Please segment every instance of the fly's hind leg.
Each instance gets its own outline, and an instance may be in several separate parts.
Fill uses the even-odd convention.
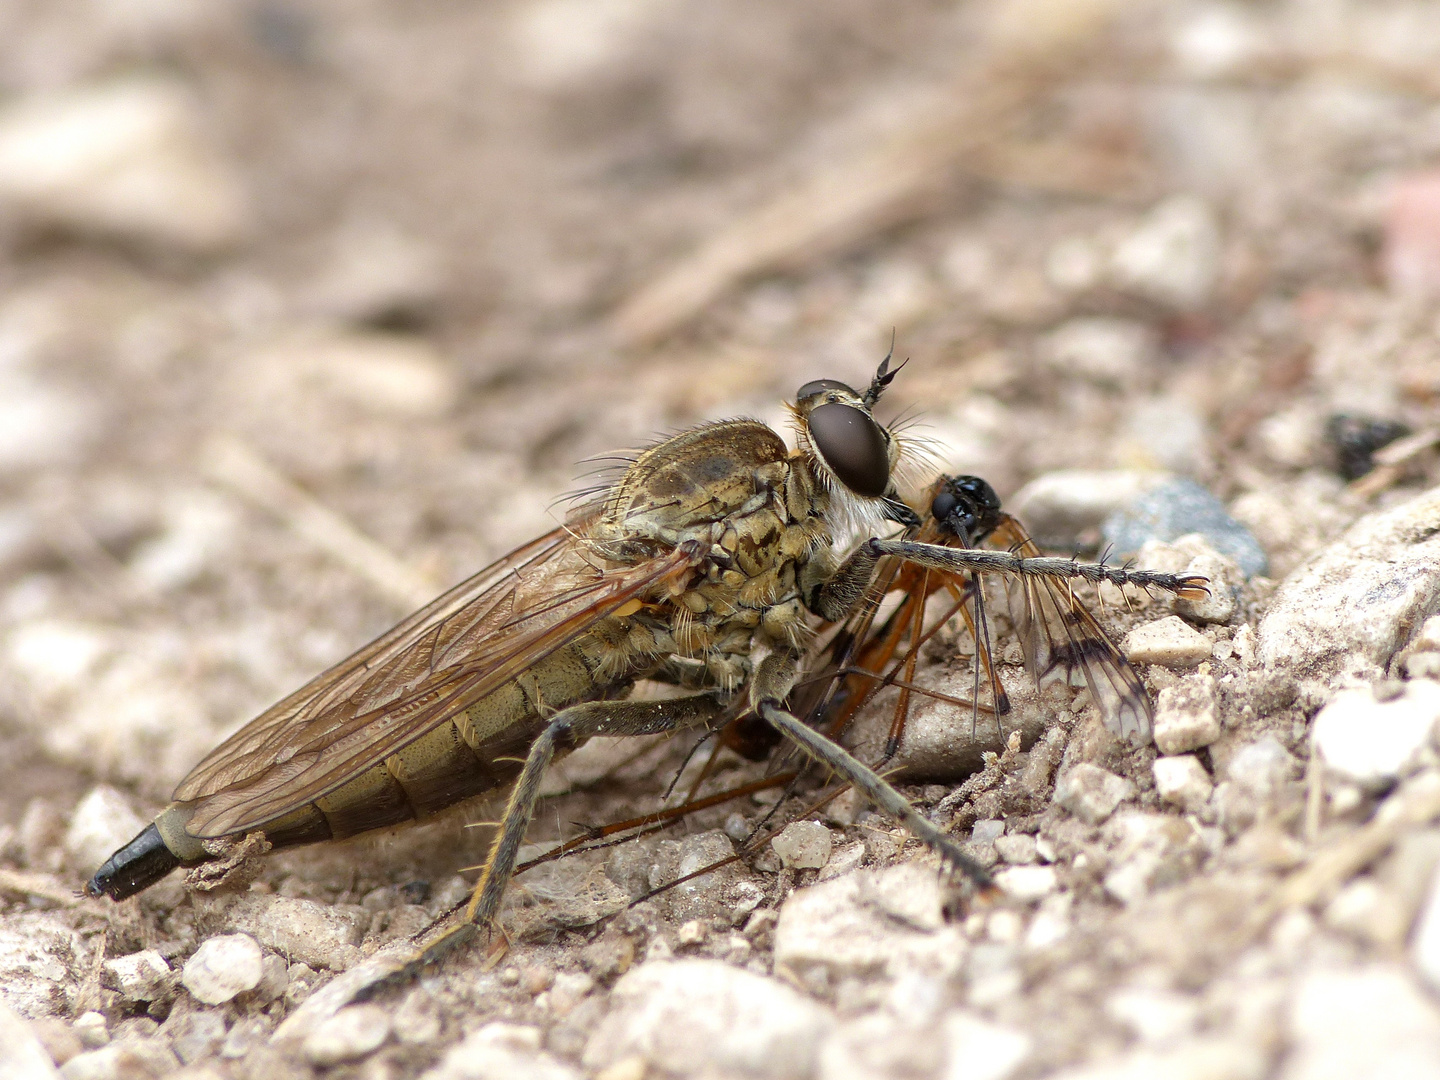
[[[983,890],[993,888],[993,881],[986,869],[964,852],[951,836],[924,817],[892,786],[842,747],[819,733],[781,706],[795,680],[797,664],[795,658],[779,653],[772,653],[764,659],[755,672],[750,689],[752,702],[759,715],[808,755],[848,781],[867,798],[884,811],[900,819],[911,833],[938,854],[944,861],[962,872]]]
[[[636,736],[665,733],[683,728],[711,725],[720,719],[726,709],[714,694],[703,694],[667,700],[592,702],[569,707],[556,714],[532,744],[520,774],[511,791],[486,863],[461,920],[425,945],[412,969],[434,961],[444,952],[475,937],[479,929],[493,923],[538,798],[542,775],[556,753],[592,736]]]

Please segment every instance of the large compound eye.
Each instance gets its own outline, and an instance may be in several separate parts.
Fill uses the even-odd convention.
[[[844,391],[853,397],[858,399],[859,395],[848,385],[840,381],[831,379],[818,379],[804,384],[796,393],[796,402],[801,401],[808,397],[821,393],[826,390],[837,390]]]
[[[889,484],[889,460],[886,442],[880,428],[868,414],[852,406],[840,403],[829,403],[816,408],[809,413],[808,424],[813,445],[838,479],[848,488],[857,494],[874,497],[883,496]]]

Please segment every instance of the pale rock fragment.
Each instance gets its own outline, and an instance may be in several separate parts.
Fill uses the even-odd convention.
[[[217,1053],[226,1037],[225,1017],[219,1012],[214,1010],[192,1011],[180,1011],[173,1011],[159,1033],[169,1040],[173,1051],[183,1063],[190,1064],[212,1056]]]
[[[1128,633],[1121,644],[1121,649],[1130,661],[1137,664],[1158,664],[1165,667],[1193,667],[1211,658],[1212,645],[1210,640],[1192,628],[1177,616],[1172,615],[1137,627]]]
[[[1101,383],[1125,384],[1140,377],[1153,358],[1157,348],[1156,334],[1147,325],[1136,321],[1106,317],[1084,317],[1069,320],[1039,342],[1040,357],[1052,370]]]
[[[66,852],[74,866],[92,871],[119,848],[136,836],[146,825],[132,809],[122,794],[112,787],[101,785],[91,790],[80,802],[73,813],[64,841]]]
[[[357,905],[323,905],[309,900],[273,895],[247,893],[217,903],[203,914],[202,923],[211,930],[228,929],[248,934],[262,945],[280,953],[292,961],[299,961],[314,967],[342,970],[353,957],[352,948],[358,945],[372,918],[371,913]]]
[[[148,1037],[118,1040],[98,1049],[77,1055],[66,1062],[59,1073],[66,1080],[129,1080],[136,1078],[165,1077],[175,1073],[180,1067],[181,1063],[163,1037]]]
[[[971,1012],[953,1012],[945,1017],[942,1025],[945,1047],[945,1064],[940,1074],[941,1080],[1008,1080],[1018,1072],[1032,1053],[1033,1041],[1029,1035],[1017,1028],[992,1022]]]
[[[864,841],[854,841],[835,850],[817,876],[817,880],[827,880],[847,874],[860,866],[864,861],[866,853]]]
[[[1257,630],[1257,657],[1263,669],[1294,687],[1301,705],[1312,708],[1325,704],[1334,689],[1372,683],[1381,677],[1414,628],[1440,604],[1440,535],[1433,527],[1440,514],[1440,487],[1435,487],[1393,508],[1365,516],[1334,542],[1316,553],[1278,588]]]
[[[1261,1080],[1269,1074],[1269,1053],[1252,1040],[1222,1035],[1194,1037],[1163,1049],[1139,1048],[1098,1063],[1062,1070],[1048,1075],[1047,1080],[1174,1080]]]
[[[1192,675],[1184,678],[1175,685],[1163,688],[1156,697],[1153,735],[1156,746],[1164,755],[1184,754],[1209,745],[1220,737],[1221,729],[1214,679],[1207,675]]]
[[[1088,825],[1098,825],[1107,819],[1122,802],[1134,796],[1135,788],[1131,782],[1090,763],[1080,763],[1064,774],[1057,783],[1054,798],[1054,802]]]
[[[1219,279],[1222,243],[1216,215],[1206,202],[1194,195],[1176,195],[1158,204],[1116,248],[1112,258],[1111,275],[1117,285],[1151,300],[1186,310],[1204,305],[1210,298]]]
[[[538,1028],[502,1022],[492,1022],[475,1031],[449,1050],[439,1064],[421,1075],[421,1080],[490,1080],[513,1077],[528,1080],[582,1080],[581,1073],[572,1066],[541,1050],[541,1033]]]
[[[193,251],[210,251],[236,243],[250,226],[248,207],[238,176],[204,134],[205,121],[190,91],[176,80],[140,77],[20,99],[0,114],[0,202],[33,224]]]
[[[1279,1073],[1280,1080],[1352,1080],[1357,1077],[1400,1078],[1407,1080],[1435,1080],[1440,1077],[1440,1011],[1399,965],[1375,964],[1362,968],[1314,970],[1300,978],[1290,1000],[1288,1023],[1291,1048]]]
[[[81,938],[57,915],[46,912],[22,912],[8,916],[0,925],[0,1003],[31,1019],[55,1014],[77,992],[82,972],[88,971],[90,960]]]
[[[1207,578],[1208,595],[1198,601],[1178,597],[1175,609],[1185,617],[1198,622],[1210,624],[1226,624],[1232,620],[1238,607],[1238,593],[1244,582],[1244,572],[1236,561],[1211,549],[1200,535],[1192,534],[1176,542],[1178,547],[1186,541],[1198,541],[1197,546],[1208,550],[1198,551],[1180,571],[1182,575]]]
[[[1179,756],[1157,758],[1152,766],[1157,792],[1164,801],[1181,807],[1191,813],[1198,812],[1208,801],[1213,790],[1213,782],[1200,760],[1191,753]]]
[[[1105,1000],[1105,1010],[1110,1016],[1126,1026],[1144,1043],[1152,1045],[1171,1043],[1193,1033],[1200,1019],[1201,1002],[1193,996],[1148,986],[1137,986],[1118,990]]]
[[[833,838],[829,829],[818,821],[803,820],[791,823],[771,840],[771,845],[785,867],[796,869],[818,869],[824,867],[831,855]]]
[[[48,1052],[33,1028],[26,1020],[0,1001],[0,1064],[0,1075],[6,1080],[59,1080],[60,1076]]]
[[[886,971],[927,970],[937,964],[955,966],[963,958],[964,942],[955,926],[932,931],[917,930],[914,922],[933,923],[943,900],[936,871],[929,869],[920,874],[893,876],[876,886],[873,871],[862,870],[795,891],[783,904],[775,930],[775,962],[804,978],[814,972],[824,972],[828,977],[867,976]],[[907,875],[914,890],[923,890],[927,898],[909,896],[902,905],[894,894]]]
[[[995,875],[995,884],[1011,899],[1024,903],[1039,901],[1055,891],[1058,885],[1056,869],[1051,866],[1025,866],[1010,866]]]
[[[1412,758],[1430,742],[1440,716],[1440,682],[1428,678],[1407,682],[1399,695],[1381,702],[1370,688],[1355,688],[1338,692],[1313,720],[1312,738],[1328,769],[1370,791],[1381,789],[1393,782]]]
[[[944,924],[944,897],[940,875],[934,868],[918,862],[911,862],[877,870],[860,877],[859,897],[863,903],[912,928],[928,932],[939,930]]]
[[[95,1049],[105,1045],[110,1041],[108,1023],[104,1015],[97,1011],[91,1010],[78,1015],[71,1026],[84,1049]]]
[[[1131,503],[1140,495],[1164,482],[1167,473],[1150,470],[1057,470],[1042,474],[1030,481],[1008,501],[1009,508],[1024,522],[1038,540],[1071,543],[1084,530],[1099,527],[1105,520]]]
[[[1269,802],[1277,798],[1285,786],[1300,773],[1299,761],[1273,736],[1267,735],[1240,748],[1230,758],[1224,769],[1228,780],[1240,786],[1262,803]]]
[[[1195,830],[1188,821],[1168,815],[1140,813],[1128,813],[1108,823],[1105,830],[1114,840],[1115,863],[1103,879],[1106,893],[1127,905],[1137,904],[1155,889],[1180,881],[1194,868],[1200,856],[1201,844]]]
[[[302,1045],[302,1054],[311,1065],[326,1067],[361,1059],[380,1047],[390,1034],[390,1019],[385,1009],[375,1004],[360,1004],[344,1008],[317,1026],[306,1037]]]
[[[1412,959],[1419,974],[1435,993],[1440,993],[1440,867],[1432,873],[1427,897],[1416,925],[1411,951]]]
[[[800,1080],[812,1074],[821,1042],[834,1024],[828,1013],[781,982],[730,967],[719,961],[698,959],[647,963],[623,975],[611,993],[611,1010],[591,1036],[583,1053],[583,1065],[593,1072],[638,1055],[657,1069],[687,1075],[704,1071],[769,1080]]]
[[[223,1004],[241,993],[254,989],[260,983],[263,973],[263,953],[255,940],[246,934],[231,934],[208,938],[185,963],[181,978],[182,985],[198,1000],[211,1005]]]
[[[138,952],[105,960],[102,965],[102,985],[117,992],[127,1001],[153,1002],[162,998],[174,987],[174,974],[162,955],[153,949]]]
[[[1037,841],[1034,836],[1026,834],[1014,834],[997,837],[994,841],[995,849],[1000,858],[1007,863],[1020,865],[1034,863],[1038,857]]]

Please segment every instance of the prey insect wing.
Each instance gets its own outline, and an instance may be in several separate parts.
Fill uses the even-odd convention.
[[[462,711],[655,585],[682,574],[694,562],[691,554],[679,548],[634,567],[605,572],[589,566],[566,529],[557,529],[492,565],[274,707],[210,754],[177,789],[176,799],[197,802],[188,828],[198,837],[221,836],[262,825],[342,785]]]
[[[1154,716],[1149,696],[1137,672],[1070,586],[1058,576],[1002,576],[1026,667],[1037,688],[1059,679],[1069,683],[1073,674],[1080,673],[1107,728],[1120,738],[1148,743]],[[1000,542],[1008,542],[1013,552],[1029,559],[1043,556],[1022,524],[1011,515],[1002,513],[995,535]]]

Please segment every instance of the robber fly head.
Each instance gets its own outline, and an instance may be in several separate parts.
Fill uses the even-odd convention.
[[[1001,501],[991,485],[975,475],[944,476],[938,484],[931,506],[931,514],[942,529],[959,537],[968,546],[982,540],[999,525]]]
[[[808,382],[798,390],[793,408],[801,445],[814,470],[832,494],[855,510],[878,510],[883,517],[911,527],[919,523],[913,511],[906,507],[896,493],[894,475],[903,455],[902,445],[893,433],[873,418],[872,407],[900,369],[890,370],[888,355],[880,366],[870,386],[863,393],[836,379],[821,379]]]

